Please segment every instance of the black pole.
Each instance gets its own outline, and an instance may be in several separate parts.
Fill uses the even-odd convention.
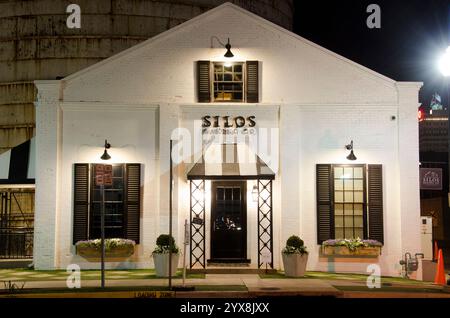
[[[169,200],[169,238],[170,236],[169,245],[170,243],[169,250],[169,289],[172,289],[172,236],[172,212],[173,186],[173,170],[172,172],[173,167],[172,152],[173,142],[174,141],[170,140],[170,171],[169,176],[170,174],[169,181],[170,182],[169,191],[170,195]]]
[[[101,213],[101,288],[105,288],[105,206],[104,193],[104,185],[101,185],[102,198]]]

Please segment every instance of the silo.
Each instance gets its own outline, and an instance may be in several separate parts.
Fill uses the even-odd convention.
[[[227,1],[223,0],[74,0],[67,1],[57,0],[0,1],[0,153],[29,139],[34,135],[35,123],[34,101],[36,92],[33,84],[34,80],[53,79],[71,74],[147,39]],[[292,29],[293,19],[293,0],[236,0],[230,1],[288,29]],[[69,29],[66,25],[67,16],[66,9],[72,3],[81,6],[82,29]]]

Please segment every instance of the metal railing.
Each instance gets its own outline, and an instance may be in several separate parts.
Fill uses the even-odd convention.
[[[32,258],[33,254],[33,228],[0,228],[0,259],[19,259]]]

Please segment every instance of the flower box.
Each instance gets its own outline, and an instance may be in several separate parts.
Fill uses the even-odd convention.
[[[382,254],[381,253],[381,247],[359,247],[353,250],[352,251],[349,247],[343,246],[322,246],[322,255],[327,256],[364,256],[377,257]]]
[[[135,245],[134,241],[118,239],[105,239],[105,258],[128,258],[134,254],[134,249]],[[76,254],[88,259],[96,259],[101,258],[101,240],[91,240],[89,241],[84,241],[76,243]]]
[[[323,242],[322,247],[322,255],[327,256],[359,257],[378,257],[381,253],[382,243],[372,239],[364,240],[359,238],[355,239],[333,239]]]

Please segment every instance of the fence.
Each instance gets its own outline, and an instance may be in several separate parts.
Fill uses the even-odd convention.
[[[33,254],[34,215],[34,189],[12,189],[10,190],[1,190],[0,195],[0,259],[15,259],[32,258]]]

